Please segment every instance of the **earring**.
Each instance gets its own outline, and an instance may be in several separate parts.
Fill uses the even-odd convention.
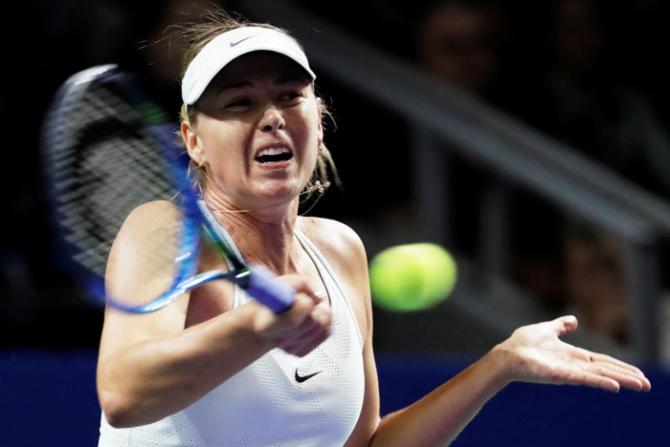
[[[316,180],[313,188],[317,190],[319,194],[324,194],[326,189],[330,186],[330,181],[322,182],[320,180]]]

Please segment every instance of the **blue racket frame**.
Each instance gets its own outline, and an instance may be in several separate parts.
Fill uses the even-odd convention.
[[[165,121],[165,115],[139,88],[130,74],[124,72],[115,64],[91,67],[70,77],[59,91],[52,108],[52,113],[65,101],[78,99],[73,94],[83,94],[86,86],[96,82],[113,82],[124,89],[124,99],[146,119],[147,128],[168,163],[171,178],[175,179],[179,195],[177,199],[184,216],[178,251],[178,268],[171,285],[165,292],[144,305],[128,305],[106,294],[104,278],[87,271],[80,265],[75,273],[97,300],[123,312],[141,314],[157,311],[173,302],[187,292],[207,282],[223,279],[237,284],[251,296],[277,313],[287,310],[293,302],[295,291],[287,285],[277,281],[276,276],[261,266],[249,267],[235,252],[231,238],[213,217],[200,197],[189,169],[189,156],[174,142],[174,125]],[[212,270],[197,274],[201,247],[201,235],[204,231],[216,251],[232,263],[232,271]],[[66,229],[58,225],[61,242],[66,241],[65,235]],[[49,151],[49,141],[43,141],[44,150]],[[57,203],[57,197],[52,197],[51,203]],[[54,163],[53,154],[47,154]],[[56,207],[52,207],[53,213],[58,213]],[[52,176],[52,172],[47,171],[47,175]],[[50,178],[52,186],[54,179]]]

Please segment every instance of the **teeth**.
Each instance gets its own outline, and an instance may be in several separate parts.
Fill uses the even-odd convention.
[[[258,152],[256,156],[256,157],[265,156],[271,156],[278,155],[286,153],[290,153],[290,149],[283,147],[272,147],[268,148],[265,148]]]

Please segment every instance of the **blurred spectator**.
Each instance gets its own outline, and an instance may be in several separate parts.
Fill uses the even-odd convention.
[[[493,1],[471,0],[441,0],[428,7],[419,23],[417,34],[417,59],[421,66],[434,75],[452,84],[490,101],[495,101],[498,80],[500,73],[500,51],[504,35],[504,18],[500,8]]]
[[[420,66],[435,77],[472,94],[484,101],[497,105],[503,104],[500,85],[502,47],[506,34],[506,20],[497,2],[481,0],[441,0],[429,3],[417,21],[415,59]],[[450,152],[447,164],[447,188],[449,203],[447,214],[450,220],[449,244],[451,249],[465,256],[475,256],[478,250],[481,199],[483,192],[490,184],[490,174],[459,153]]]
[[[464,90],[491,105],[511,114],[519,113],[525,105],[523,98],[526,90],[517,88],[529,74],[538,70],[524,66],[522,75],[517,68],[508,74],[509,59],[514,56],[508,45],[514,42],[506,9],[494,0],[440,0],[429,4],[418,23],[416,58],[421,67],[436,77]],[[479,253],[484,221],[482,210],[485,194],[495,188],[505,188],[509,203],[512,208],[509,248],[513,254],[508,271],[518,284],[552,308],[561,306],[562,287],[559,270],[559,241],[555,209],[532,195],[501,181],[464,154],[451,152],[448,162],[448,180],[450,228],[450,247],[463,255],[476,258]]]
[[[534,60],[537,67],[518,66],[516,72],[538,72],[542,64],[548,64],[547,74],[537,85],[519,89],[520,83],[506,76],[507,42],[511,39],[507,11],[494,1],[478,0],[444,0],[431,3],[417,29],[417,62],[430,73],[509,113],[523,113],[522,118],[655,193],[670,197],[670,140],[645,99],[634,91],[624,87],[610,69],[608,30],[598,0],[553,0],[549,7],[550,26],[546,28],[551,50],[549,59]],[[628,339],[628,316],[624,268],[618,248],[611,238],[595,229],[566,223],[570,218],[529,191],[513,190],[510,196],[511,209],[510,272],[517,283],[555,311],[573,308],[589,327],[622,343]],[[457,156],[449,159],[450,214],[452,221],[454,246],[466,255],[476,255],[480,230],[480,199],[486,188],[491,186],[490,173],[482,171],[474,162]]]
[[[552,5],[551,45],[554,63],[550,68],[544,82],[543,105],[535,123],[553,135],[654,193],[670,198],[670,140],[667,131],[657,118],[648,100],[618,80],[613,60],[622,57],[612,46],[604,13],[605,5],[595,0],[553,0]]]
[[[550,47],[552,51],[552,63],[547,72],[534,114],[528,117],[530,122],[589,157],[657,195],[670,199],[670,139],[665,128],[661,125],[648,101],[636,91],[624,85],[618,77],[612,56],[621,57],[611,43],[606,13],[612,11],[613,6],[594,0],[553,0],[550,11]],[[587,326],[621,343],[627,341],[628,325],[627,291],[622,256],[614,239],[596,229],[563,224],[563,262],[565,277],[565,293],[567,302]]]
[[[566,286],[569,293],[569,303],[570,311],[578,315],[583,325],[622,344],[628,341],[630,329],[629,308],[625,284],[626,279],[621,250],[613,238],[586,225],[570,225],[566,232],[564,249]]]

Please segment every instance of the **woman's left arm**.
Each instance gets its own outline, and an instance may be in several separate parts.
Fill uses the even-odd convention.
[[[568,344],[560,340],[560,336],[576,329],[578,320],[572,316],[565,316],[554,320],[527,326],[518,329],[506,340],[498,345],[468,368],[415,403],[383,418],[372,440],[371,445],[396,446],[409,445],[440,446],[453,441],[489,399],[508,384],[515,381],[555,384],[583,385],[618,393],[621,387],[639,391],[650,391],[651,384],[640,370],[628,364],[603,354],[594,353]]]
[[[621,387],[639,391],[649,391],[652,385],[638,368],[606,355],[591,352],[563,342],[559,337],[577,328],[577,318],[566,316],[550,321],[519,328],[506,340],[498,345],[465,370],[413,404],[380,419],[378,381],[372,345],[372,310],[367,273],[367,260],[362,243],[351,230],[345,228],[343,241],[338,247],[348,246],[346,260],[339,265],[356,290],[356,295],[364,301],[358,302],[359,312],[363,312],[365,346],[363,351],[365,374],[365,392],[363,406],[359,420],[346,446],[441,446],[453,441],[489,399],[510,383],[516,381],[557,384],[584,385],[618,393]]]

